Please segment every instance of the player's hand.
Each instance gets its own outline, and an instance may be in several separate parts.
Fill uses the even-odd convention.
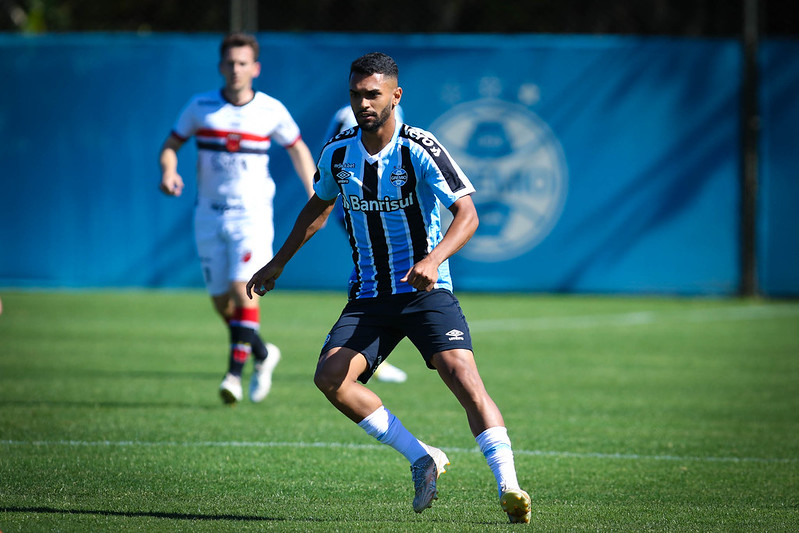
[[[425,258],[413,266],[400,281],[408,283],[417,290],[429,292],[434,288],[438,278],[438,266],[431,261]]]
[[[184,187],[184,183],[181,176],[176,173],[163,174],[159,189],[165,194],[176,197],[180,196]]]
[[[251,279],[247,282],[246,289],[247,296],[251,299],[253,298],[253,292],[262,297],[265,293],[274,289],[276,281],[282,272],[283,267],[275,264],[271,261],[253,275]]]

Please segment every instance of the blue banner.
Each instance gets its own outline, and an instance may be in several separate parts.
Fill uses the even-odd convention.
[[[799,134],[799,41],[767,41],[761,48],[759,101],[761,113],[760,129],[761,133],[758,211],[758,279],[762,293],[778,296],[799,296],[799,208],[799,173],[797,169],[797,141]]]
[[[553,36],[460,36],[308,34],[260,34],[263,70],[256,87],[283,101],[301,127],[305,141],[317,153],[332,114],[348,101],[347,77],[351,60],[374,49],[393,55],[399,64],[406,122],[432,131],[473,179],[481,225],[472,241],[451,260],[456,290],[632,293],[735,294],[739,285],[741,48],[734,40]],[[0,201],[0,287],[202,287],[191,227],[195,148],[189,142],[180,152],[180,171],[189,186],[179,200],[160,195],[157,154],[181,107],[192,94],[222,85],[216,67],[220,35],[68,35],[37,37],[0,36],[0,67],[10,81],[0,85],[2,101],[15,103],[0,108],[1,156],[4,163]],[[797,54],[766,46],[764,75],[773,64],[773,80],[764,80],[767,90],[781,96],[764,126],[766,142],[767,194],[777,213],[798,199],[788,157],[775,143],[797,118],[779,117],[782,110],[796,111]],[[281,287],[343,289],[352,264],[342,229],[332,220],[295,258],[281,277]],[[275,208],[278,245],[287,235],[305,197],[285,151],[272,148],[272,170],[278,186]],[[761,226],[764,288],[797,293],[797,273],[782,266],[785,231]]]

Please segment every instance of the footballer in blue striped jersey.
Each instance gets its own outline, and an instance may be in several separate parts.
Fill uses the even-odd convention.
[[[511,444],[502,415],[484,387],[475,362],[468,325],[452,287],[447,260],[472,238],[479,221],[471,196],[475,189],[455,162],[430,133],[398,122],[394,110],[402,97],[396,62],[384,53],[370,53],[353,61],[349,78],[350,103],[358,125],[328,141],[318,161],[314,187],[315,193],[302,209],[288,238],[273,258],[247,282],[247,293],[263,295],[272,289],[289,260],[325,223],[339,195],[342,199],[354,266],[348,302],[324,342],[314,376],[314,383],[338,410],[377,440],[394,448],[410,462],[415,495],[411,507],[420,514],[438,498],[438,478],[450,461],[444,452],[416,438],[384,405],[377,394],[365,386],[375,369],[388,357],[399,342],[406,337],[416,346],[428,368],[435,370],[465,409],[470,429],[497,482],[500,505],[510,522],[530,522],[531,499],[518,483]],[[452,222],[442,235],[438,202],[452,212]]]
[[[428,255],[442,240],[439,203],[448,208],[459,199],[474,193],[474,188],[462,171],[433,136],[426,131],[397,122],[390,142],[376,154],[368,154],[361,141],[362,131],[358,126],[337,136],[326,145],[320,158],[314,190],[322,200],[333,200],[340,194],[345,213],[345,224],[352,248],[355,266],[350,282],[350,299],[417,291],[403,279],[413,265]],[[444,260],[438,267],[438,275],[432,287],[453,291],[448,262]]]

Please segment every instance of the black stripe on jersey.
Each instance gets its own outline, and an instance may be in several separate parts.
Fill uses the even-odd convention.
[[[344,209],[344,222],[352,252],[352,257],[356,270],[357,280],[351,288],[350,299],[354,299],[360,289],[362,282],[362,273],[358,267],[359,263],[359,257],[355,241],[352,222],[351,218],[351,214],[348,209]],[[341,171],[344,160],[346,156],[347,148],[343,147],[334,150],[331,159],[330,173],[334,176]],[[341,183],[339,184],[340,192],[343,200],[344,192]]]
[[[411,158],[410,148],[406,146],[401,146],[401,163],[408,175],[408,180],[402,187],[401,198],[413,197],[411,204],[404,210],[409,231],[413,253],[413,263],[415,264],[426,256],[428,252],[427,247],[427,237],[425,221],[421,209],[416,192],[417,182],[417,178]]]
[[[343,131],[335,135],[324,144],[323,149],[329,144],[335,141],[342,140],[342,139],[351,138],[357,135],[358,127],[359,126],[355,126],[351,128]]]
[[[391,280],[391,267],[387,239],[380,210],[365,212],[367,229],[370,245],[372,249],[372,256],[375,273],[376,289],[378,294],[388,294],[392,293]],[[379,199],[378,176],[377,162],[371,165],[365,162],[363,174],[363,199],[366,201]]]
[[[421,146],[429,155],[433,160],[449,186],[453,193],[465,188],[465,185],[458,175],[451,160],[439,143],[427,135],[425,131],[418,128],[411,127],[404,123],[400,132],[400,137],[407,138]]]
[[[258,149],[242,147],[238,150],[232,152],[228,150],[224,144],[211,143],[207,142],[197,141],[197,148],[200,149],[212,151],[233,153],[256,154],[265,154],[269,153],[267,149]]]

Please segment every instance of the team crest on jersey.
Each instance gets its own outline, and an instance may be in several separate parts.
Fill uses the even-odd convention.
[[[390,180],[393,185],[400,187],[406,184],[408,180],[408,174],[403,168],[399,167],[395,167],[390,176]]]
[[[241,141],[242,137],[241,134],[235,133],[228,133],[226,137],[226,148],[228,152],[238,152],[241,147]]]

